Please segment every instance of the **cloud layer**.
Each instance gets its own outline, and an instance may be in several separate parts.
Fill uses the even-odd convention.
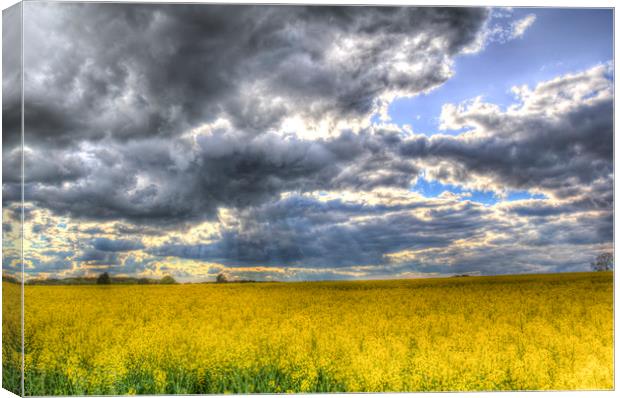
[[[547,272],[585,269],[591,256],[611,246],[613,207],[613,81],[611,64],[604,64],[529,86],[513,87],[514,104],[504,108],[481,97],[442,107],[439,134],[413,134],[409,128],[388,123],[387,106],[395,98],[419,95],[436,89],[452,77],[455,56],[482,50],[489,37],[489,10],[480,8],[302,7],[27,3],[25,7],[25,132],[25,197],[29,213],[27,273],[32,276],[80,275],[110,270],[116,273],[147,276],[170,274],[190,280],[210,280],[220,271],[239,277],[286,279],[397,277],[459,273]],[[545,197],[486,205],[449,191],[437,197],[425,197],[411,190],[421,177],[468,190],[490,190],[501,198],[516,190]],[[5,220],[12,220],[19,196],[19,153],[16,142],[6,141],[3,149]],[[535,17],[512,22],[512,37],[521,37]]]

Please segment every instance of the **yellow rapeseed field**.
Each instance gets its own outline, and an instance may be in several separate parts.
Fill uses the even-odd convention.
[[[180,285],[25,286],[26,395],[252,392],[502,390],[613,389],[613,278],[611,273],[577,273],[568,274],[378,281],[291,283],[209,284]]]

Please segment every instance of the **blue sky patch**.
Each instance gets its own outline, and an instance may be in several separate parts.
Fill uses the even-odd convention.
[[[444,184],[435,180],[428,180],[422,176],[419,176],[416,184],[411,187],[411,191],[419,193],[425,197],[430,198],[438,197],[444,192],[449,192],[459,195],[463,195],[461,200],[468,200],[486,205],[493,205],[501,201],[513,201],[529,199],[536,199],[543,200],[548,198],[545,195],[533,193],[523,190],[509,191],[507,195],[503,199],[492,191],[488,191],[465,189],[456,185],[448,184]]]
[[[442,106],[447,103],[458,103],[482,95],[484,100],[498,105],[504,108],[515,102],[514,95],[509,91],[511,87],[526,84],[534,87],[539,82],[561,75],[582,70],[613,58],[613,14],[603,9],[577,9],[515,8],[510,18],[493,19],[491,25],[498,23],[505,27],[531,14],[536,15],[536,20],[521,37],[504,42],[491,42],[479,53],[456,57],[454,65],[454,76],[436,90],[410,98],[396,99],[390,106],[388,112],[393,122],[399,124],[410,124],[414,132],[429,135],[439,133],[439,118]]]

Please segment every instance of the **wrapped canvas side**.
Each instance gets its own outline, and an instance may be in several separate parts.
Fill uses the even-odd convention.
[[[19,3],[3,11],[2,44],[2,166],[2,302],[2,388],[19,395],[23,395],[24,346],[23,341],[23,225],[24,219],[23,196],[23,127],[22,106],[23,102],[22,75],[22,4]]]

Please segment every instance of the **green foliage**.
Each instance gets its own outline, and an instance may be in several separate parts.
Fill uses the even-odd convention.
[[[97,284],[106,285],[111,284],[111,279],[108,273],[106,272],[105,272],[99,276],[97,280]]]
[[[20,284],[20,281],[16,278],[14,276],[2,274],[2,281],[16,284]]]
[[[160,284],[175,284],[177,283],[175,279],[171,276],[167,275],[160,280]]]
[[[22,348],[21,333],[21,286],[14,282],[4,280],[2,287],[2,388],[12,392],[17,395],[21,395],[21,352]]]
[[[102,275],[98,277],[72,277],[59,279],[55,278],[51,278],[31,279],[25,282],[26,285],[41,285],[45,286],[50,285],[88,285],[99,284],[98,280]],[[125,285],[138,284],[142,285],[151,284],[159,284],[161,280],[142,277],[141,278],[122,276],[110,276],[109,279],[111,284],[121,284]]]
[[[31,371],[26,373],[26,383],[25,387],[27,394],[31,396],[58,395],[87,395],[168,394],[172,395],[177,394],[279,393],[300,391],[300,380],[293,377],[286,370],[267,365],[259,368],[230,368],[205,372],[187,371],[186,369],[172,368],[166,369],[165,388],[159,387],[154,374],[145,370],[137,368],[128,372],[123,378],[107,385],[99,385],[90,383],[83,380],[77,383],[61,372],[50,373]],[[346,391],[346,385],[329,375],[328,371],[319,369],[309,389],[312,392],[321,393]]]

